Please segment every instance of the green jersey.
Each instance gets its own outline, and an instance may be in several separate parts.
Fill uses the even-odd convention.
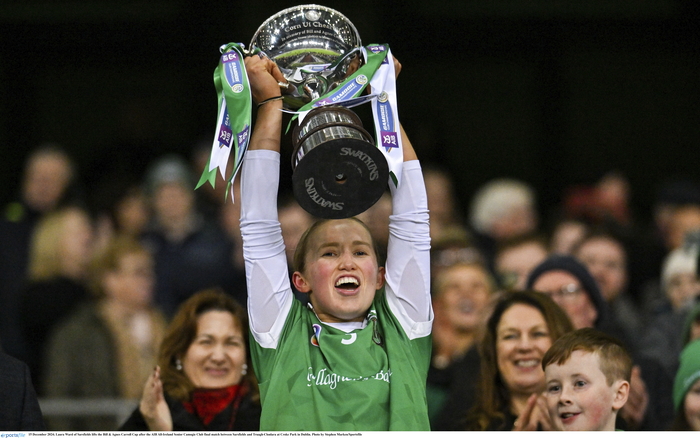
[[[392,211],[385,269],[385,289],[378,291],[364,322],[329,324],[320,322],[314,311],[293,297],[282,235],[277,215],[277,188],[279,184],[279,153],[266,150],[251,150],[243,163],[241,179],[241,225],[248,291],[248,309],[251,332],[251,356],[260,387],[262,409],[261,430],[323,431],[429,430],[426,395],[426,383],[431,347],[430,334],[433,316],[430,295],[430,237],[426,195],[420,165],[416,160],[404,162],[400,187],[392,189]]]
[[[261,400],[264,407],[261,422],[261,430],[283,430],[334,431],[429,430],[425,389],[431,346],[430,335],[410,340],[389,308],[384,293],[378,293],[369,315],[367,326],[348,333],[320,322],[312,310],[295,299],[284,326],[277,348],[263,348],[252,339],[252,359],[260,382]]]

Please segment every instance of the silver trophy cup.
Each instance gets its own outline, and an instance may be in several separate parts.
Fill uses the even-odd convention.
[[[389,173],[386,160],[356,114],[343,106],[329,105],[313,109],[294,131],[292,162],[294,196],[301,206],[314,216],[332,219],[346,218],[360,214],[376,203],[386,189]],[[295,110],[331,91],[363,64],[360,36],[352,23],[338,11],[320,5],[302,5],[283,10],[266,20],[255,33],[249,46],[251,51],[258,49],[276,63],[289,83],[282,86],[285,108]]]

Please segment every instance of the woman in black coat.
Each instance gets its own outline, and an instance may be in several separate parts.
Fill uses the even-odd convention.
[[[260,406],[257,384],[248,365],[247,343],[247,320],[245,310],[229,296],[220,291],[204,291],[194,295],[181,306],[169,327],[160,349],[158,365],[147,381],[139,406],[119,430],[132,431],[226,431],[236,430],[259,431]]]

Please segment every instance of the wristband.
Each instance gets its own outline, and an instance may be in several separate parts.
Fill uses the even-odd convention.
[[[284,97],[280,95],[281,96],[277,96],[273,97],[263,100],[256,105],[259,107],[270,102],[283,99]]]

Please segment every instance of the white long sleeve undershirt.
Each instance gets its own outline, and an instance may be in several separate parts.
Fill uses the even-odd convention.
[[[257,342],[265,348],[275,348],[294,297],[292,291],[282,235],[277,213],[277,194],[279,182],[280,155],[276,152],[267,150],[253,150],[247,152],[241,172],[241,227],[248,291],[248,307],[251,330]],[[388,246],[386,268],[386,297],[392,311],[401,324],[409,339],[425,336],[430,333],[432,314],[430,295],[430,243],[427,201],[421,168],[418,161],[404,162],[400,188],[392,190],[393,213],[390,217],[390,234]]]

